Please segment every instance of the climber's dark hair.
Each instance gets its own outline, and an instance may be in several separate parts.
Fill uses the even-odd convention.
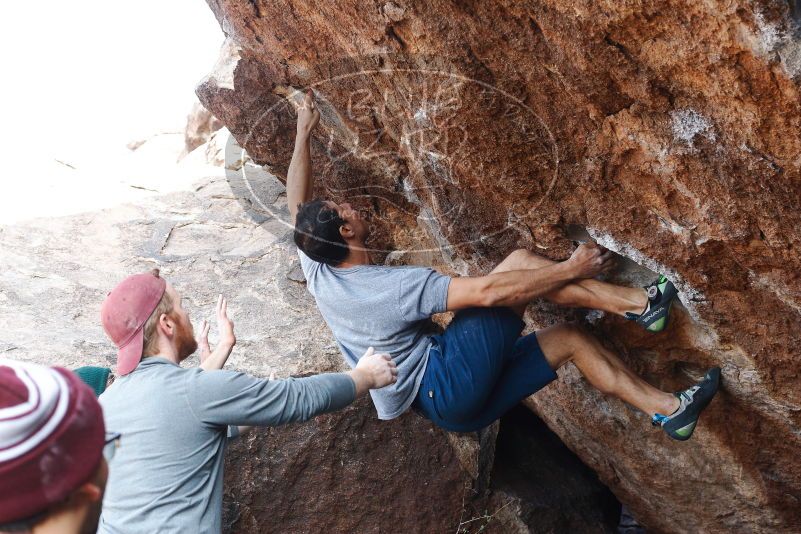
[[[333,266],[337,266],[344,261],[348,254],[348,247],[340,232],[340,227],[346,223],[334,209],[330,208],[323,199],[315,199],[298,205],[298,210],[295,223],[294,241],[298,248],[315,261]]]

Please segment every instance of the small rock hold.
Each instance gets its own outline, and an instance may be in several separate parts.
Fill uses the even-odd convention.
[[[288,271],[286,275],[289,280],[300,283],[305,283],[306,280],[302,270],[299,264],[295,264],[290,271]]]
[[[129,142],[126,145],[127,148],[132,151],[135,151],[143,145],[145,144],[146,140],[147,139],[138,139]]]
[[[405,265],[409,263],[409,254],[404,251],[392,251],[385,257],[384,265],[389,266],[396,266]]]
[[[404,18],[405,14],[405,8],[398,5],[393,2],[386,2],[382,7],[382,14],[389,20],[393,22],[398,22]]]

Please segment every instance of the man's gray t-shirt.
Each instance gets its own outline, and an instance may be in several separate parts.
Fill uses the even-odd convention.
[[[318,414],[343,408],[355,399],[355,383],[345,374],[324,374],[301,379],[267,380],[232,371],[204,371],[198,368],[183,368],[164,358],[148,357],[129,375],[119,378],[100,397],[107,431],[122,433],[120,446],[110,463],[109,476],[98,533],[106,534],[129,533],[221,533],[223,465],[227,437],[236,435],[236,425],[254,425],[275,426],[295,421],[304,421]]]
[[[380,419],[391,419],[399,416],[411,405],[417,393],[427,362],[431,339],[427,333],[430,315],[446,311],[450,278],[429,268],[362,265],[349,268],[338,268],[314,261],[298,249],[301,266],[307,281],[307,288],[314,297],[321,313],[332,332],[348,365],[352,368],[371,345],[379,353],[389,353],[398,367],[398,379],[395,384],[370,392]]]

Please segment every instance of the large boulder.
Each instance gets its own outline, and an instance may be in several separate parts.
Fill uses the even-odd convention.
[[[456,531],[464,508],[471,505],[471,481],[441,431],[420,416],[410,413],[388,424],[378,420],[370,400],[362,399],[354,405],[337,414],[321,416],[309,423],[267,429],[234,445],[226,458],[225,523],[227,530],[232,533],[287,532],[308,533],[331,532],[416,532],[420,533]]]
[[[577,235],[594,238],[627,259],[616,279],[627,283],[647,283],[657,272],[667,274],[680,287],[682,303],[668,332],[653,337],[617,317],[589,316],[597,332],[639,373],[666,390],[684,387],[714,364],[723,368],[723,389],[689,443],[676,443],[650,428],[646,416],[594,392],[574,369],[527,402],[608,485],[640,521],[655,531],[791,531],[801,526],[801,387],[799,383],[801,232],[801,93],[801,51],[788,3],[761,1],[660,2],[564,1],[470,3],[385,1],[380,2],[221,0],[209,3],[228,38],[216,70],[197,87],[201,102],[226,125],[252,158],[284,180],[291,153],[298,91],[312,87],[323,118],[312,142],[319,194],[352,199],[373,214],[373,249],[377,261],[424,261],[455,273],[482,273],[515,247],[526,247],[556,259],[567,256]],[[534,325],[581,316],[538,304],[530,313]],[[248,189],[245,203],[260,203],[259,194]]]

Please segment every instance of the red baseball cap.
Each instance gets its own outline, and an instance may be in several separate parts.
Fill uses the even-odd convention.
[[[63,501],[79,486],[92,479],[100,464],[105,440],[105,428],[102,410],[92,390],[69,370],[0,358],[0,524],[28,519]]]
[[[119,349],[116,369],[118,375],[125,375],[133,371],[140,361],[143,350],[144,325],[157,306],[166,290],[166,281],[155,272],[129,276],[114,288],[108,295],[101,308],[101,317],[104,330]]]

